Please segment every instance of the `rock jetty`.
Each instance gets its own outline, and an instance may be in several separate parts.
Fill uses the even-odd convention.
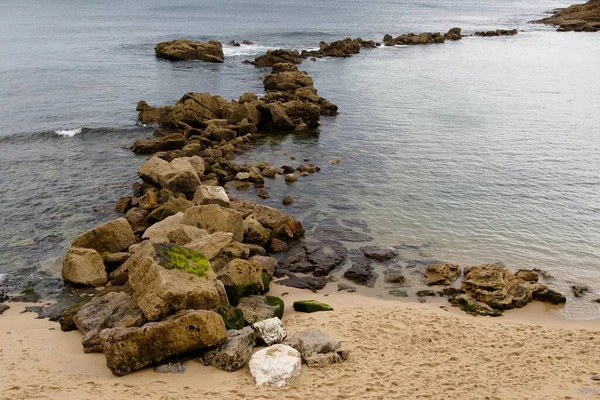
[[[386,46],[405,45],[421,45],[428,44],[443,43],[447,40],[451,40],[453,41],[462,39],[461,28],[454,27],[444,34],[437,32],[433,33],[429,32],[424,32],[419,34],[409,33],[400,35],[394,38],[392,35],[388,34],[384,36],[383,41]]]

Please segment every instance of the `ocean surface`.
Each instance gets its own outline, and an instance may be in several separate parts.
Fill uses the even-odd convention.
[[[461,26],[464,34],[499,28],[519,28],[518,36],[491,38],[472,37],[439,45],[369,49],[349,59],[307,61],[300,67],[312,76],[319,94],[341,107],[339,116],[323,118],[319,134],[264,137],[239,160],[293,163],[289,157],[309,158],[323,170],[289,187],[280,182],[269,183],[272,198],[266,204],[279,205],[283,195],[291,195],[297,203],[286,210],[302,219],[309,228],[316,220],[329,218],[361,220],[378,245],[403,246],[402,259],[440,260],[465,265],[500,262],[511,268],[540,268],[555,276],[550,285],[568,295],[569,301],[561,314],[569,318],[599,318],[600,304],[591,302],[600,296],[600,34],[556,32],[550,27],[528,24],[548,11],[569,4],[557,1],[322,1],[311,0],[127,1],[5,0],[0,3],[0,224],[0,273],[6,278],[18,271],[40,270],[57,275],[61,258],[74,235],[117,215],[112,211],[118,197],[129,194],[142,158],[127,150],[135,139],[150,136],[153,128],[136,126],[136,102],[143,99],[152,105],[171,104],[188,91],[207,92],[233,99],[248,91],[263,93],[261,78],[267,71],[240,63],[272,48],[315,48],[319,42],[359,36],[380,41],[386,33],[442,31]],[[253,46],[225,47],[226,63],[218,65],[196,62],[173,63],[154,58],[155,43],[182,37],[198,40],[252,40]],[[589,285],[592,293],[575,300],[568,287],[575,284]],[[256,198],[254,190],[239,195]],[[338,157],[340,164],[328,163]]]

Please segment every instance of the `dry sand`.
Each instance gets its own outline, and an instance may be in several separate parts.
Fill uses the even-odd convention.
[[[266,388],[256,389],[247,367],[234,373],[228,373],[190,361],[185,374],[158,374],[149,369],[121,377],[114,377],[106,367],[103,354],[83,354],[78,332],[62,333],[57,323],[36,319],[32,313],[21,314],[23,304],[11,304],[12,308],[0,316],[0,399],[248,399],[539,399],[600,398],[600,382],[590,379],[600,372],[600,321],[570,322],[552,317],[541,304],[531,305],[526,313],[509,313],[504,317],[492,319],[465,315],[448,306],[448,311],[439,307],[445,303],[420,304],[383,300],[347,293],[324,295],[275,286],[275,294],[287,291],[284,321],[290,333],[310,327],[322,329],[342,341],[351,351],[351,357],[346,363],[319,369],[303,367],[303,372],[289,387],[281,389]],[[292,312],[291,305],[294,299],[315,299],[325,301],[335,308],[334,312],[303,314]]]

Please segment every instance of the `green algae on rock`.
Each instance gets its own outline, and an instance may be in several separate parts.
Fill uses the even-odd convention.
[[[277,317],[281,319],[283,317],[284,309],[285,305],[283,300],[281,298],[274,296],[266,296],[266,301],[268,305],[278,307],[278,309],[275,315]]]
[[[245,325],[243,312],[239,309],[235,307],[226,304],[222,304],[218,309],[217,313],[222,317],[225,324],[227,330],[238,330],[244,328]]]
[[[186,248],[174,245],[164,244],[156,245],[156,251],[165,269],[176,269],[184,271],[199,277],[206,277],[210,267],[210,263],[207,257],[202,253]]]
[[[300,300],[302,301],[297,301],[293,303],[293,307],[295,311],[300,312],[304,312],[309,313],[323,311],[333,311],[332,307],[324,303],[313,300]]]

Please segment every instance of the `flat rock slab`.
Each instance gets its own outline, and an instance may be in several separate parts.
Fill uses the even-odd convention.
[[[296,276],[292,274],[287,274],[288,278],[277,281],[276,283],[280,285],[302,289],[308,289],[314,292],[324,288],[328,282],[324,278],[320,277],[304,276]]]

